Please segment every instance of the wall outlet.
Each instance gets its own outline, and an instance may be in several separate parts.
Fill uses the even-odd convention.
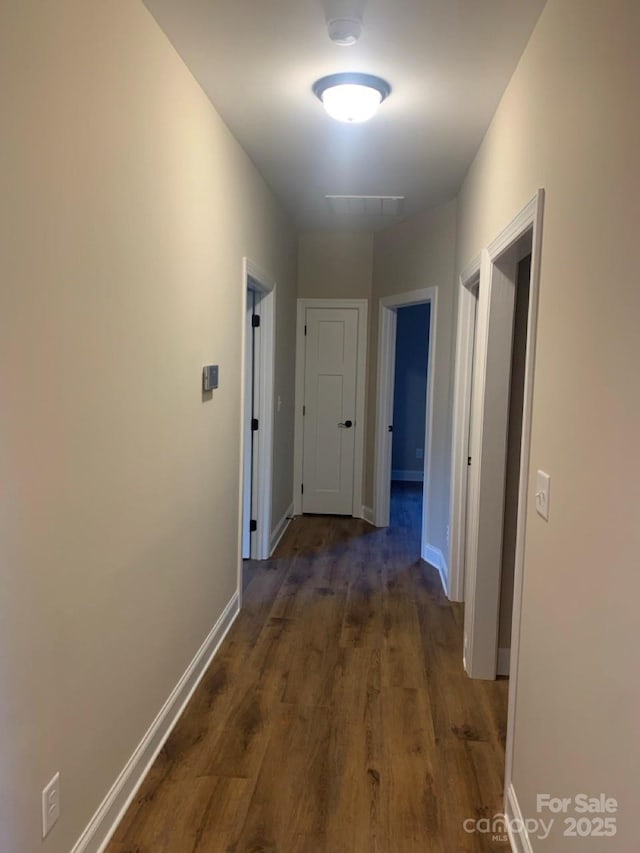
[[[424,453],[423,448],[417,448],[416,451],[416,459],[422,460],[424,456]]]
[[[42,793],[42,827],[43,839],[47,836],[60,817],[60,774],[56,773],[52,779],[44,789]]]

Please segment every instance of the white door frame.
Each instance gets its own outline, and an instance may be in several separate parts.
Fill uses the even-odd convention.
[[[252,515],[257,523],[257,528],[251,539],[251,559],[264,560],[270,557],[272,499],[275,342],[275,316],[276,282],[249,258],[244,257],[242,262],[241,379],[241,437],[239,539],[239,590],[242,591],[242,537],[245,452],[244,427],[245,413],[247,328],[248,290],[251,289],[262,295],[256,306],[256,313],[261,317],[257,346],[256,370],[254,384],[257,401],[256,408],[259,427],[254,445]]]
[[[242,521],[242,559],[252,558],[251,549],[253,536],[250,530],[250,519],[254,518],[253,486],[255,469],[252,443],[251,420],[253,416],[254,396],[254,365],[255,361],[254,344],[254,337],[252,325],[252,317],[256,307],[256,293],[251,289],[247,287],[247,306],[245,324],[245,346],[243,416],[243,498]]]
[[[429,287],[379,299],[376,428],[374,468],[374,522],[377,527],[387,527],[390,521],[390,492],[392,457],[392,436],[387,427],[393,423],[393,410],[396,348],[397,308],[430,303],[430,319],[425,436],[422,534],[421,555],[426,561],[429,548],[428,517],[431,488],[431,473],[433,406],[437,318],[437,287]],[[446,588],[446,582],[443,576],[443,584]]]
[[[449,557],[449,599],[460,602],[464,600],[464,568],[466,533],[467,492],[470,410],[475,329],[478,298],[474,291],[479,286],[481,261],[478,255],[460,275],[458,294],[458,309],[452,435],[452,475],[450,501],[450,523],[451,537]]]
[[[297,306],[295,416],[294,457],[294,515],[300,515],[302,511],[302,497],[301,488],[303,473],[303,435],[304,431],[303,410],[305,375],[305,337],[304,332],[306,309],[311,308],[343,309],[350,308],[358,310],[358,334],[356,392],[354,470],[353,501],[352,515],[359,518],[363,517],[362,499],[364,452],[364,436],[367,346],[368,330],[368,299],[308,299],[298,299]]]
[[[510,245],[519,239],[529,225],[532,231],[530,286],[525,372],[520,470],[515,559],[509,694],[505,762],[505,799],[507,814],[515,816],[510,803],[517,803],[513,790],[512,780],[516,701],[517,697],[519,652],[521,625],[526,527],[530,473],[530,458],[536,346],[542,246],[542,236],[545,193],[540,189],[521,214],[521,220],[517,217],[488,248],[488,255],[493,268]]]
[[[514,595],[510,668],[510,719],[513,726],[518,658],[529,468],[532,410],[544,192],[540,189],[527,205],[498,236],[482,254],[475,351],[478,367],[472,417],[477,426],[471,438],[471,475],[468,537],[476,560],[465,568],[465,639],[464,666],[471,677],[494,679],[496,674],[504,503],[504,477],[499,472],[505,468],[508,414],[508,388],[510,381],[512,330],[508,329],[508,318],[513,316],[519,261],[530,251],[532,256],[525,364],[525,377],[514,577]],[[500,428],[484,429],[484,424],[499,411]],[[509,743],[508,738],[507,765],[510,773]]]

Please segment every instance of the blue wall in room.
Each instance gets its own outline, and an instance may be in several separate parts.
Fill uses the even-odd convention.
[[[418,471],[423,469],[424,460],[416,458],[416,449],[424,449],[426,409],[426,392],[428,360],[430,304],[398,308],[397,316],[396,368],[395,373],[392,466],[392,471]]]

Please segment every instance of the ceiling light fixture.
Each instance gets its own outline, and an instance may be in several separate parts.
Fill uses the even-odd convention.
[[[367,121],[373,117],[381,103],[391,94],[391,87],[385,80],[372,75],[348,72],[330,75],[319,79],[313,86],[313,92],[323,104],[328,114],[338,121],[350,123],[359,123]]]

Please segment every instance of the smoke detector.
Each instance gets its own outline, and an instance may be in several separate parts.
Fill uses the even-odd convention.
[[[353,17],[337,17],[329,20],[327,26],[330,39],[336,44],[342,46],[351,46],[357,43],[360,37],[362,30],[362,23],[360,19]]]

